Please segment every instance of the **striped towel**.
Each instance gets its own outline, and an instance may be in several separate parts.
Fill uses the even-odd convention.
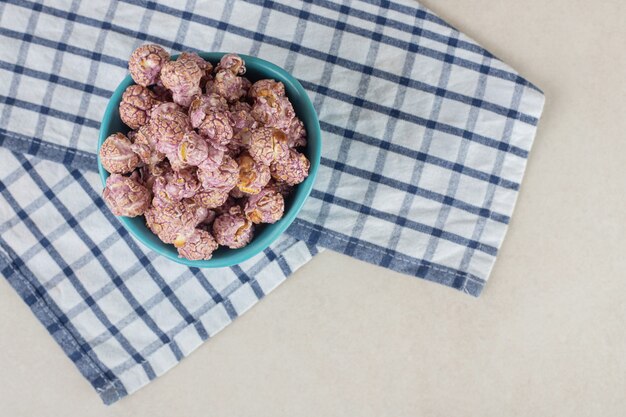
[[[490,274],[512,213],[544,101],[541,91],[469,38],[455,30],[430,11],[409,0],[280,1],[262,0],[190,0],[186,3],[127,0],[107,2],[5,0],[0,5],[0,160],[0,270],[107,404],[141,388],[167,370],[257,302],[324,247],[371,263],[450,286],[477,297]],[[298,78],[309,93],[319,115],[324,138],[322,163],[312,195],[288,232],[263,253],[236,267],[218,270],[190,269],[163,259],[135,242],[101,201],[95,158],[99,121],[113,90],[126,73],[126,60],[134,48],[145,43],[158,43],[171,50],[233,51],[259,56],[281,66]]]

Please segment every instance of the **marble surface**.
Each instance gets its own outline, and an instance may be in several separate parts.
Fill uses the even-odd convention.
[[[475,299],[444,287],[377,268],[327,251],[303,268],[256,307],[167,374],[135,394],[107,408],[4,279],[0,281],[0,413],[5,416],[235,416],[502,416],[566,415],[571,416],[623,416],[626,411],[626,123],[626,2],[619,0],[591,1],[431,0],[422,2],[543,88],[548,99],[510,230],[482,298]]]

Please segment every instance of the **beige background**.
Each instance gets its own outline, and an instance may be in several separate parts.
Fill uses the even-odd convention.
[[[548,99],[515,214],[503,250],[481,299],[475,299],[441,286],[404,276],[328,252],[321,254],[256,307],[166,375],[108,409],[5,281],[0,278],[0,416],[290,416],[626,416],[626,1],[536,0],[428,0],[423,3],[478,41],[545,90]]]

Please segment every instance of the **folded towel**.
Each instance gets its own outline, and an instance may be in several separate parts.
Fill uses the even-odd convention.
[[[0,4],[0,31],[5,47],[0,49],[0,214],[0,269],[107,404],[135,391],[172,366],[264,296],[323,247],[478,295],[486,282],[509,222],[543,105],[543,93],[502,62],[419,4],[405,0],[304,1],[266,0],[163,2],[124,0],[117,2],[74,2],[66,9],[56,3],[9,0]],[[186,268],[158,257],[134,241],[101,202],[95,160],[99,121],[112,91],[126,73],[126,59],[142,43],[158,43],[174,52],[185,50],[234,51],[264,57],[294,74],[308,91],[319,114],[324,137],[322,165],[311,197],[286,235],[260,255],[237,267],[210,271]]]

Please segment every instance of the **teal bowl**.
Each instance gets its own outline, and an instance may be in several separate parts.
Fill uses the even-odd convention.
[[[294,220],[310,193],[319,167],[321,154],[321,133],[317,114],[305,90],[297,80],[283,69],[267,61],[252,56],[240,55],[245,59],[247,71],[245,76],[253,82],[268,78],[280,81],[285,85],[286,93],[290,100],[298,117],[303,121],[307,132],[307,146],[303,151],[311,163],[309,175],[305,181],[297,186],[286,200],[284,216],[274,224],[262,225],[256,228],[254,237],[250,244],[240,249],[219,248],[210,260],[194,261],[179,257],[175,247],[160,240],[147,227],[143,216],[118,218],[131,235],[150,249],[175,262],[192,267],[205,268],[227,267],[241,263],[262,252],[283,233]],[[105,111],[101,125],[98,145],[98,149],[109,135],[118,132],[127,133],[130,129],[121,121],[118,110],[124,90],[134,82],[128,74],[114,92]],[[216,64],[225,53],[216,52],[214,53],[199,53],[204,59]],[[103,168],[98,156],[98,167],[103,187],[109,175]]]

